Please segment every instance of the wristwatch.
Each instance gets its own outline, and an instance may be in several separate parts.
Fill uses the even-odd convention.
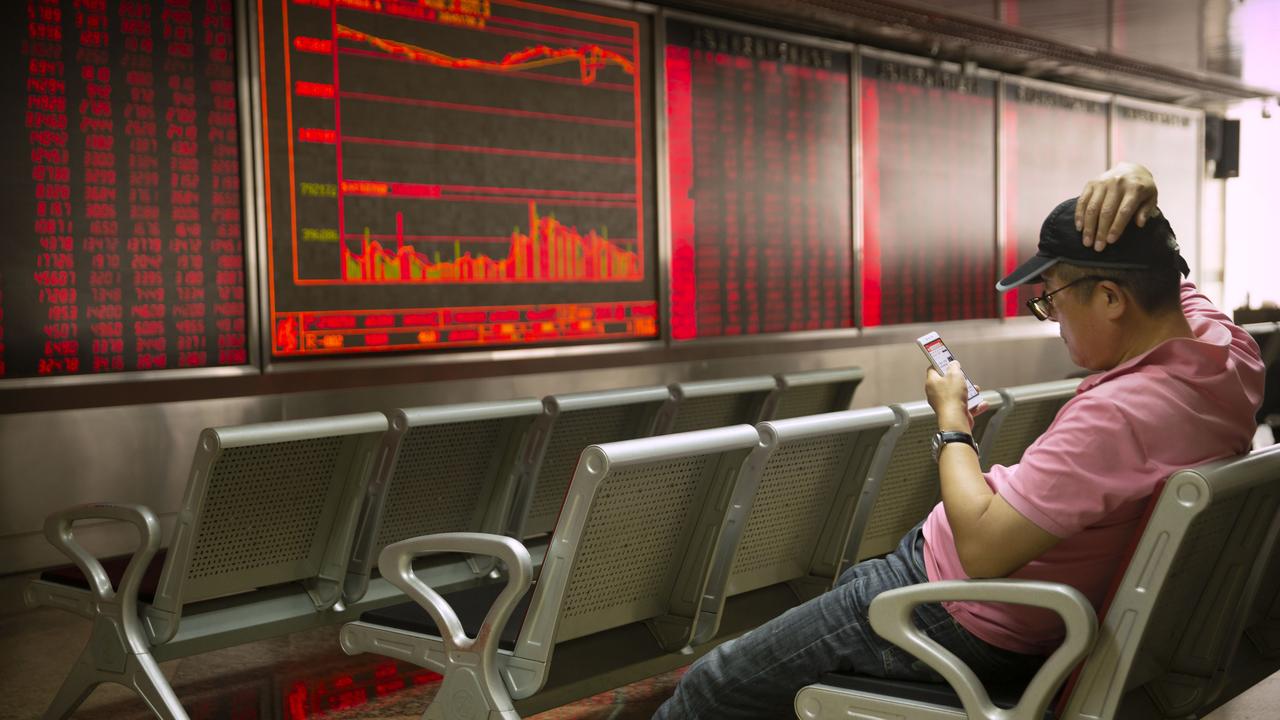
[[[959,442],[967,444],[974,449],[975,453],[978,452],[978,448],[971,434],[963,432],[953,431],[941,431],[934,434],[932,438],[932,455],[935,462],[938,462],[943,446],[949,443]]]

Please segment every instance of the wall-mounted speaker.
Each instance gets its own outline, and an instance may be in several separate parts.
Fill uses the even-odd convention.
[[[1221,179],[1239,176],[1239,153],[1240,121],[1210,115],[1205,117],[1205,146],[1206,160],[1214,160],[1213,178]]]

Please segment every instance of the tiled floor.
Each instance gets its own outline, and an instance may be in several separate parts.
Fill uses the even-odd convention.
[[[365,718],[417,720],[438,688],[438,677],[413,666],[370,655],[347,657],[337,644],[337,627],[309,631],[161,664],[192,720],[299,720],[323,715],[326,720]],[[89,622],[65,612],[40,608],[0,617],[0,718],[39,718],[88,638]],[[638,720],[649,717],[671,693],[679,676],[676,671],[539,714],[536,720]],[[86,701],[74,717],[96,720],[149,720],[153,718],[135,695],[121,687],[103,684]]]

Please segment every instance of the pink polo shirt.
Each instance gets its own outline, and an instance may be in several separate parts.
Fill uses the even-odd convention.
[[[984,476],[991,489],[1037,526],[1062,539],[1057,545],[1008,577],[1063,582],[1079,589],[1099,610],[1155,486],[1177,470],[1248,451],[1255,428],[1254,416],[1263,393],[1264,369],[1257,344],[1187,282],[1182,283],[1182,306],[1196,338],[1169,339],[1141,356],[1084,380],[1044,434],[1026,450],[1019,465],[994,467]],[[944,605],[965,629],[992,645],[1021,653],[1048,654],[1060,644],[1063,634],[1062,622],[1052,612],[1008,604],[957,602]],[[924,522],[926,572],[930,581],[966,578],[943,506],[940,502]]]

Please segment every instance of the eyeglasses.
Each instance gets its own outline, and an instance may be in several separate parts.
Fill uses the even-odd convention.
[[[1052,296],[1078,283],[1089,280],[1099,281],[1104,280],[1110,280],[1115,281],[1115,279],[1096,275],[1091,275],[1078,278],[1049,293],[1028,299],[1026,305],[1038,320],[1043,321],[1056,318],[1056,313],[1052,300]]]

